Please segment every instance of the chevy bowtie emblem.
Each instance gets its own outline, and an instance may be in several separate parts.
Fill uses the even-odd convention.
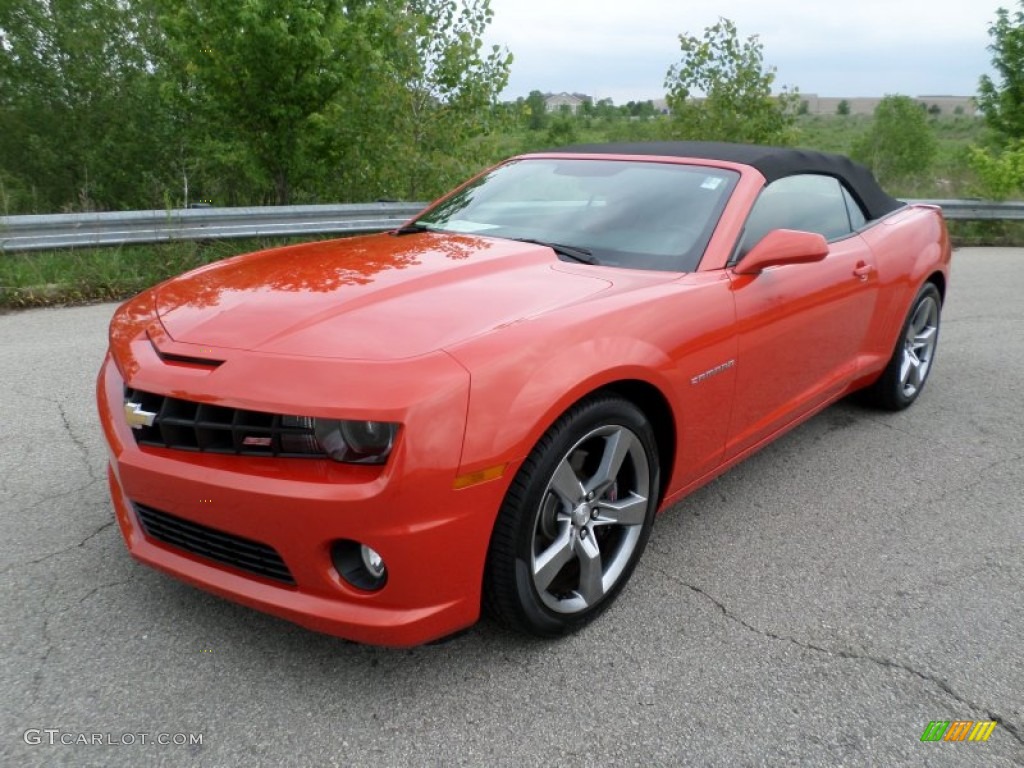
[[[128,401],[124,405],[124,411],[126,420],[129,426],[134,429],[141,429],[144,427],[152,426],[156,417],[156,413],[143,410],[141,404]]]

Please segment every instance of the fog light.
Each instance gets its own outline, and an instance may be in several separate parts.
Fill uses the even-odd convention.
[[[348,583],[362,590],[375,591],[384,587],[387,582],[387,569],[382,557],[376,550],[364,544],[350,540],[341,540],[334,543],[331,548],[331,558],[337,572]]]
[[[371,548],[365,545],[360,545],[360,553],[363,565],[372,577],[379,579],[383,577],[386,571],[383,560],[380,554]]]

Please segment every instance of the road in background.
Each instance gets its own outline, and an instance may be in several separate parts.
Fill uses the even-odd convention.
[[[443,644],[401,651],[358,646],[308,631],[200,592],[131,561],[114,524],[105,481],[105,451],[95,413],[93,388],[113,304],[0,315],[0,636],[0,765],[259,765],[787,765],[1024,765],[1024,249],[966,249],[956,252],[937,361],[920,402],[902,414],[883,414],[840,402],[661,516],[639,567],[617,603],[592,626],[559,642],[540,642],[506,634],[487,622]],[[931,720],[1000,720],[988,743],[922,743],[919,738]],[[103,744],[60,745],[81,735],[100,734]],[[162,734],[172,743],[201,734],[202,744],[155,744]]]

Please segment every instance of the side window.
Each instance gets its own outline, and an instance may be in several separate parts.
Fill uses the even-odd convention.
[[[821,233],[829,241],[851,234],[856,227],[851,225],[851,218],[858,214],[862,226],[865,217],[856,203],[836,178],[817,174],[806,174],[782,178],[770,184],[762,191],[747,220],[737,257],[742,257],[770,231],[781,228]]]

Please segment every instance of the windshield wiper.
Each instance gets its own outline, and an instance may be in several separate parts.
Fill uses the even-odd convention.
[[[393,230],[389,233],[393,236],[400,236],[431,231],[427,225],[416,222],[413,222]]]
[[[552,249],[556,254],[567,257],[575,261],[591,265],[597,265],[599,263],[590,250],[580,247],[550,242],[529,238],[510,238],[516,241],[544,246]]]

